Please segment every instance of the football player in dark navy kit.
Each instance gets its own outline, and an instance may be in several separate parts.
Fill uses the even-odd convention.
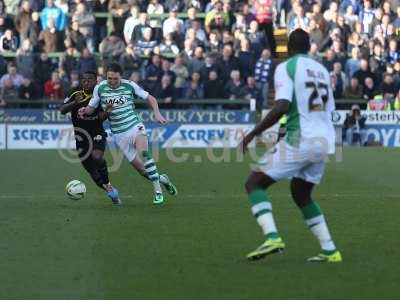
[[[88,172],[95,183],[101,188],[106,191],[115,206],[121,204],[117,190],[110,183],[108,174],[107,165],[104,156],[107,135],[102,124],[107,117],[107,113],[103,111],[99,108],[93,115],[82,118],[78,115],[78,110],[82,107],[87,106],[92,96],[92,93],[96,83],[97,76],[95,72],[86,72],[81,75],[81,86],[71,92],[70,96],[65,99],[63,104],[60,108],[61,114],[71,113],[71,119],[74,127],[74,131],[78,155],[84,168]]]

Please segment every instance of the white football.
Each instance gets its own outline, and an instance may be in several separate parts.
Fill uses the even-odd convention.
[[[84,183],[78,180],[73,180],[69,182],[66,187],[66,191],[69,198],[73,200],[79,200],[83,198],[86,192],[86,187]]]

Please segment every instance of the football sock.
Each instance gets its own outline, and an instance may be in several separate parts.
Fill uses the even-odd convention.
[[[160,175],[159,178],[160,183],[163,184],[168,184],[169,182],[165,176],[164,175]]]
[[[108,184],[109,182],[109,176],[107,166],[106,160],[103,159],[101,163],[98,167],[98,173],[99,173],[101,178],[102,184]]]
[[[301,208],[305,221],[308,226],[312,232],[317,238],[323,251],[329,254],[335,251],[336,249],[334,242],[333,242],[326,223],[325,219],[319,206],[316,202],[312,201],[309,204]]]
[[[272,207],[271,202],[268,195],[265,191],[261,190],[254,190],[249,195],[249,199],[251,203],[251,209],[253,214],[261,228],[267,240],[268,239],[275,239],[279,237],[272,213]]]
[[[104,185],[103,187],[103,182],[101,174],[98,171],[96,167],[94,161],[89,158],[81,162],[86,171],[88,172],[92,179],[95,183],[98,186],[102,189],[105,190]],[[108,183],[108,182],[109,181],[105,182]]]
[[[159,194],[163,192],[162,191],[160,184],[160,177],[157,170],[154,159],[151,156],[150,152],[148,151],[143,151],[144,165],[146,173],[149,179],[152,181],[155,193]]]

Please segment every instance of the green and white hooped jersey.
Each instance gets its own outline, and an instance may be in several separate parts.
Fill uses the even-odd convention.
[[[307,144],[313,147],[312,144],[321,144],[327,147],[327,153],[331,154],[335,152],[335,132],[332,120],[332,113],[335,109],[335,105],[331,83],[330,76],[326,68],[316,61],[306,55],[296,55],[277,66],[274,76],[275,92],[275,101],[280,100],[287,100],[291,102],[289,111],[287,115],[287,129],[286,142],[293,147],[297,147]]]
[[[110,123],[111,131],[114,134],[118,134],[127,131],[134,126],[142,122],[142,120],[134,109],[135,108],[134,101],[139,97],[147,100],[149,93],[145,91],[135,83],[128,80],[122,79],[120,86],[114,89],[109,86],[106,80],[103,81],[96,85],[93,92],[93,96],[88,105],[96,109],[100,104],[105,111],[107,104],[112,103],[113,107],[108,119]]]

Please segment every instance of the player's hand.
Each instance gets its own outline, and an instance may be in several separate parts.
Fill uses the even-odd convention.
[[[112,112],[113,104],[112,103],[108,103],[106,106],[105,111],[108,115],[109,114]]]
[[[254,138],[256,136],[251,132],[244,136],[244,137],[241,143],[240,144],[240,148],[243,153],[245,153],[247,151],[248,145]]]
[[[155,118],[159,123],[163,125],[167,123],[167,120],[159,113],[155,113]]]
[[[84,119],[86,114],[86,107],[81,107],[78,111],[78,117],[82,119]]]

